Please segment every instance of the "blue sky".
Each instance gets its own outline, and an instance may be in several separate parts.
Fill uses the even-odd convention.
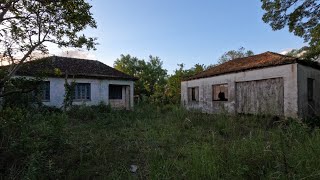
[[[97,59],[109,65],[113,65],[114,60],[122,54],[130,54],[139,58],[147,59],[149,55],[158,56],[163,60],[165,68],[171,72],[176,68],[178,63],[185,63],[186,67],[190,67],[197,63],[208,65],[216,63],[219,57],[228,50],[237,49],[242,46],[248,49],[253,50],[255,54],[269,51],[280,52],[289,49],[302,47],[304,43],[302,39],[293,35],[286,29],[279,31],[272,31],[271,27],[262,21],[262,17],[263,13],[260,0],[153,0],[91,0],[92,12],[98,24],[98,28],[94,30],[86,30],[87,35],[98,37],[98,42],[97,51],[89,52]]]

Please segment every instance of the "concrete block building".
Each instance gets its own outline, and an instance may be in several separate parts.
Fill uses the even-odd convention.
[[[181,103],[188,109],[199,109],[204,112],[211,113],[225,112],[247,114],[269,114],[288,117],[301,118],[320,115],[320,67],[319,63],[300,59],[271,52],[264,53],[244,58],[235,59],[230,61],[213,67],[186,79],[181,82]]]

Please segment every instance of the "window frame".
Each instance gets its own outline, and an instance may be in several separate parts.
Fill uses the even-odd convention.
[[[195,87],[188,87],[188,93],[187,91],[188,95],[188,101],[191,102],[199,102],[199,95],[200,97],[199,93],[199,87],[197,86],[193,86]],[[198,92],[196,92],[197,90]]]
[[[41,93],[41,101],[46,102],[50,102],[51,96],[50,98],[51,94],[50,81],[44,81],[42,82],[41,83],[40,89]]]
[[[122,100],[123,98],[123,85],[111,84],[109,84],[109,89],[108,98],[111,100]],[[114,88],[117,88],[115,89],[120,88],[117,90],[122,89],[119,91],[112,91],[110,90]],[[121,92],[118,94],[116,93],[112,95],[110,94],[114,92]]]
[[[229,87],[228,83],[224,83],[220,84],[214,84],[210,87],[212,87],[212,101],[217,102],[228,102],[229,100]],[[223,92],[226,92],[225,98],[224,100],[216,99],[215,100],[215,96],[217,92],[215,92],[215,87],[218,87],[219,86],[220,93],[219,91],[220,94],[221,90],[221,86],[225,86],[223,87],[226,88],[226,91]],[[219,95],[218,96],[219,98]]]
[[[73,101],[91,101],[91,83],[75,83],[74,88],[74,90],[72,96]],[[80,89],[80,88],[84,88],[85,89]],[[85,98],[82,97],[86,96],[85,97]]]
[[[197,101],[196,96],[196,88],[191,88],[191,101]]]
[[[33,98],[37,99],[37,101],[46,102],[50,102],[51,95],[50,92],[51,91],[50,88],[50,81],[42,81],[37,85],[36,89],[31,92],[32,99]]]

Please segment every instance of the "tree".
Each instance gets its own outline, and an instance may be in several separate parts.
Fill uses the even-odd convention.
[[[114,62],[114,68],[118,70],[133,76],[137,77],[139,80],[135,82],[135,93],[138,95],[144,95],[150,97],[156,93],[156,91],[160,91],[164,90],[165,84],[166,84],[167,70],[163,69],[163,63],[159,57],[154,57],[150,55],[148,61],[142,60],[139,59],[130,55],[122,55]]]
[[[308,47],[303,47],[299,49],[293,49],[285,54],[285,55],[294,57],[301,58],[305,57],[306,54],[308,50]]]
[[[56,44],[60,47],[65,47],[67,46],[80,48],[85,46],[88,50],[95,49],[95,42],[96,38],[88,37],[79,33],[88,27],[97,28],[96,23],[90,11],[91,6],[84,0],[9,0],[5,0],[0,2],[0,57],[7,62],[11,66],[1,71],[5,71],[0,78],[0,97],[5,94],[2,94],[4,86],[17,71],[24,62],[30,60],[32,52],[36,51],[44,53],[48,52],[47,43],[52,43]]]
[[[309,49],[306,55],[307,58],[315,59],[319,58],[320,52],[320,23],[319,25],[320,17],[320,0],[303,0],[305,1],[297,0],[261,0],[263,4],[262,5],[262,9],[266,11],[262,18],[264,22],[269,24],[273,30],[278,30],[282,29],[287,26],[288,26],[290,32],[294,33],[294,35],[304,38],[305,42],[309,42]]]
[[[194,75],[207,69],[207,67],[203,65],[199,64],[195,64],[193,68],[187,69],[184,68],[184,64],[178,64],[178,70],[177,68],[174,72],[174,74],[170,75],[167,82],[165,94],[167,101],[168,102],[174,104],[179,104],[181,99],[181,82],[183,79],[184,78]]]
[[[163,89],[166,83],[167,71],[168,70],[163,69],[163,63],[159,57],[154,57],[150,55],[149,57],[149,61],[145,63],[141,66],[141,71],[140,77],[142,82],[143,80],[144,84],[144,88],[146,89],[148,97],[155,93],[156,88],[157,89],[161,91],[161,89]]]
[[[121,58],[116,59],[116,61],[114,63],[114,68],[122,72],[129,74],[129,75],[137,77],[138,75],[138,71],[139,61],[140,61],[139,59],[128,54],[129,55],[125,55],[121,54],[120,57]]]
[[[244,47],[241,47],[237,50],[231,50],[223,54],[219,59],[218,63],[221,64],[237,58],[241,58],[250,56],[254,55],[253,51],[249,50],[246,51]]]

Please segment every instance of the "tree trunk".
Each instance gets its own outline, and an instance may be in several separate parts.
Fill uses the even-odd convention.
[[[2,98],[1,96],[4,92],[4,87],[2,87],[0,86],[0,110],[4,109],[3,108],[4,100],[3,96]]]

